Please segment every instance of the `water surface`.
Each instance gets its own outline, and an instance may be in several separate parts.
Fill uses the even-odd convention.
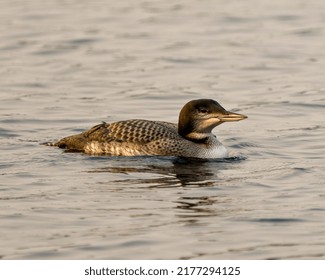
[[[323,259],[325,255],[325,163],[324,126],[325,88],[324,74],[325,64],[325,4],[322,0],[307,1],[212,1],[185,0],[171,1],[58,1],[15,1],[3,0],[0,4],[1,11],[0,24],[0,180],[0,257],[6,259]],[[187,101],[199,98],[214,98],[227,109],[248,115],[248,120],[218,126],[214,132],[236,157],[218,161],[198,161],[153,157],[102,157],[71,153],[39,144],[79,132],[101,122],[137,118],[177,122],[178,111]]]

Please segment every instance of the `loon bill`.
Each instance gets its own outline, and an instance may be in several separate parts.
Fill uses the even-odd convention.
[[[160,121],[152,121],[139,119],[135,119],[110,123],[103,123],[95,126],[90,129],[79,134],[66,137],[55,143],[50,143],[49,145],[65,149],[69,151],[83,152],[88,154],[95,155],[128,156],[138,156],[151,155],[184,157],[197,158],[224,158],[228,156],[226,148],[217,140],[216,136],[212,133],[212,129],[224,122],[240,121],[248,117],[244,115],[230,112],[226,110],[217,102],[211,99],[200,99],[190,101],[184,105],[180,112],[178,124]]]

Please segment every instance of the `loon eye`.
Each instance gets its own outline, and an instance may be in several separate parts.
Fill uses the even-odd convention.
[[[208,111],[206,108],[199,108],[198,111],[199,109],[199,113],[205,114],[209,112]]]

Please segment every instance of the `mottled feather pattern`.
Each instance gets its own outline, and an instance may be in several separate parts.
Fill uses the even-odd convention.
[[[83,134],[89,140],[95,140],[101,142],[109,142],[114,141],[119,142],[138,143],[145,144],[158,139],[163,138],[171,138],[175,139],[180,138],[177,132],[177,125],[175,124],[164,122],[152,121],[135,119],[131,120],[117,122],[109,124],[105,123],[96,126]]]
[[[186,146],[183,141],[188,142],[178,134],[176,124],[165,122],[135,119],[111,123],[103,123],[95,126],[87,131],[80,134],[67,137],[59,141],[56,145],[62,148],[66,148],[69,150],[76,150],[80,149],[89,154],[99,154],[132,156],[137,155],[150,155],[154,154],[159,155],[179,155],[183,153]]]

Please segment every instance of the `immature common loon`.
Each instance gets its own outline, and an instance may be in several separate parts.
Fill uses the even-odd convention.
[[[55,143],[50,145],[66,149],[69,151],[75,151],[95,155],[128,156],[154,155],[199,158],[224,158],[228,156],[226,148],[219,142],[214,134],[212,134],[212,129],[224,122],[237,121],[248,118],[244,115],[230,112],[226,110],[216,101],[209,99],[200,99],[187,102],[180,112],[178,124],[160,121],[154,121],[135,119],[110,123],[103,123],[95,126],[90,129],[79,134],[66,137]]]

